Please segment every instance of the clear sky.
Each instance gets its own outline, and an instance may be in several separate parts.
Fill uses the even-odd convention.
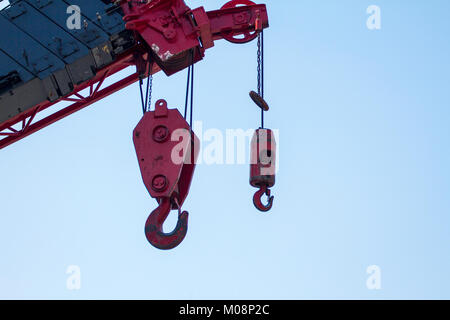
[[[280,130],[280,168],[273,191],[275,202],[272,212],[263,215],[253,207],[252,196],[255,190],[248,185],[248,165],[199,165],[185,207],[190,212],[189,231],[185,241],[175,250],[162,252],[147,244],[143,231],[146,218],[156,205],[142,183],[131,135],[142,114],[137,84],[125,89],[5,149],[0,151],[0,298],[117,299],[259,299],[360,298],[379,299],[402,298],[450,298],[450,196],[450,89],[449,1],[443,0],[422,1],[380,0],[303,0],[269,1],[268,7],[271,26],[266,33],[266,96],[271,108],[266,121],[268,127]],[[237,45],[222,41],[208,51],[204,60],[196,66],[195,120],[203,122],[203,130],[250,129],[258,126],[259,112],[247,96],[256,83],[256,43]],[[183,109],[186,71],[169,78],[162,74],[155,75],[154,98],[166,98],[170,105]],[[381,30],[369,30],[366,25],[368,5],[378,5],[381,9]],[[81,289],[68,291],[66,271],[70,265],[80,266]],[[377,265],[381,273],[381,290],[369,290],[366,284],[368,266]],[[215,1],[187,1],[192,8],[204,5],[207,10],[218,9],[224,3]],[[173,214],[167,224],[167,230],[177,222]]]

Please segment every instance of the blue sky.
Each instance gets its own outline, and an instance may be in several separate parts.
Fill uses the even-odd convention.
[[[156,205],[142,183],[131,135],[141,116],[138,86],[134,85],[31,136],[20,142],[0,151],[0,298],[117,299],[334,299],[450,298],[449,256],[450,234],[450,154],[449,150],[450,84],[449,1],[354,0],[288,1],[267,1],[271,26],[266,33],[266,96],[271,108],[266,120],[267,127],[280,130],[280,168],[273,191],[275,202],[272,212],[264,215],[254,209],[251,198],[255,190],[248,185],[248,165],[199,165],[185,207],[190,213],[188,237],[177,249],[167,252],[158,251],[147,243],[143,231],[146,218]],[[202,121],[204,129],[249,129],[259,126],[259,112],[247,96],[256,83],[256,43],[237,45],[222,41],[206,53],[205,59],[196,66],[195,120]],[[162,74],[155,75],[153,96],[181,109],[184,102],[186,72],[168,78]],[[370,4],[381,7],[381,30],[368,30],[366,9]],[[68,290],[66,269],[69,265],[78,265],[81,271],[81,290]],[[381,290],[368,290],[366,267],[377,264],[381,271]],[[218,9],[223,3],[219,1],[187,1],[191,7],[205,6],[207,10]],[[168,230],[177,220],[173,214],[168,222]]]

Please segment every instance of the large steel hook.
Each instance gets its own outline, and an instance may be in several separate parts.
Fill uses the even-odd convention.
[[[273,205],[274,197],[275,196],[271,196],[271,191],[266,184],[260,187],[260,189],[254,194],[253,198],[253,202],[256,208],[261,211],[264,212],[270,211]],[[262,198],[264,194],[267,196],[268,205],[264,205],[262,202]]]
[[[159,206],[151,213],[146,222],[145,229],[145,234],[148,241],[155,247],[162,250],[169,250],[178,246],[184,239],[186,235],[188,227],[188,212],[186,211],[181,212],[180,206],[176,202],[176,206],[178,210],[178,222],[175,229],[170,233],[163,233],[163,225],[169,214],[172,208],[171,198],[165,197],[160,200]]]

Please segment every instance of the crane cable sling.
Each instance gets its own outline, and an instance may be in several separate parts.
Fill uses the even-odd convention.
[[[194,91],[194,52],[192,48],[191,53],[191,63],[188,69],[186,92],[185,104],[184,117],[185,121],[187,118],[188,105],[189,97],[189,93],[190,95],[190,118],[189,125],[190,123],[190,128],[192,131],[193,121],[193,107],[194,99],[193,101]]]
[[[143,86],[143,81],[140,77],[139,81],[140,97],[141,97],[142,111],[145,116],[146,111],[145,107],[145,103],[144,98],[142,86]]]
[[[191,63],[188,69],[187,81],[185,102],[184,119],[187,120],[187,114],[189,102],[190,101],[190,121],[189,122],[191,131],[193,124],[193,115],[194,93],[194,52],[195,51],[191,50]],[[144,100],[143,87],[143,81],[140,77],[139,84],[141,101],[143,114],[145,115],[146,112],[150,111],[151,105],[152,95],[153,79],[153,75],[151,74],[153,63],[151,63],[149,67],[149,74],[147,80],[146,95]],[[191,99],[189,101],[189,94]]]
[[[257,87],[258,93],[263,100],[264,98],[264,35],[262,30],[258,35],[257,46]],[[265,111],[261,108],[261,128],[264,128],[264,115]]]

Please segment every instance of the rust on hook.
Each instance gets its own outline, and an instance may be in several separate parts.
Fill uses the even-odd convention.
[[[170,233],[163,233],[163,225],[167,218],[172,208],[171,199],[166,197],[161,199],[159,205],[150,215],[147,220],[145,227],[145,235],[150,244],[159,249],[164,250],[169,250],[178,246],[184,239],[186,235],[188,227],[188,212],[186,211],[181,212],[180,208],[177,204],[178,214],[178,221],[174,230]]]

